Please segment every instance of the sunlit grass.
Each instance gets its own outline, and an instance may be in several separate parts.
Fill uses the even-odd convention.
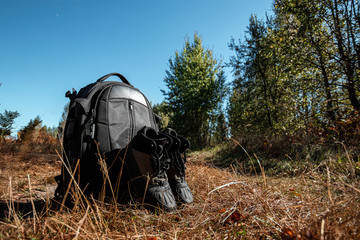
[[[48,181],[60,171],[59,162],[56,156],[38,157],[24,161],[16,156],[1,157],[1,164],[6,167],[1,170],[10,178],[1,178],[2,183],[7,186],[2,193],[3,208],[9,209],[0,221],[0,239],[18,238],[23,239],[243,239],[297,239],[297,237],[304,239],[357,239],[360,235],[360,220],[359,211],[354,211],[360,208],[359,178],[338,170],[339,159],[328,159],[325,165],[324,171],[307,171],[292,177],[272,175],[259,171],[250,174],[236,171],[236,162],[232,168],[217,168],[208,160],[221,149],[211,150],[191,153],[188,161],[186,178],[194,196],[194,204],[179,207],[172,213],[161,211],[152,212],[136,205],[122,205],[100,202],[93,199],[84,199],[79,193],[74,195],[75,205],[72,209],[64,208],[60,211],[57,203],[39,195],[40,186],[46,184],[54,186],[54,182]],[[254,166],[262,166],[262,159],[251,156],[254,161]],[[10,159],[14,159],[14,164],[22,167],[10,168],[7,163]],[[357,167],[356,163],[346,163]],[[349,158],[340,161],[351,161]]]

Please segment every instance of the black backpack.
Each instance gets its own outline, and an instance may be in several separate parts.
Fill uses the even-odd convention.
[[[86,194],[91,194],[97,196],[103,187],[104,177],[99,168],[99,158],[107,156],[117,156],[119,149],[127,150],[126,148],[138,131],[145,127],[148,127],[158,131],[157,117],[153,112],[152,108],[147,98],[138,89],[134,88],[124,76],[118,73],[110,73],[100,78],[95,82],[84,87],[77,93],[74,89],[73,92],[68,91],[66,95],[70,100],[69,110],[65,126],[63,132],[63,163],[61,174],[55,178],[58,184],[55,194],[57,198],[65,198],[70,191],[69,186],[72,182]],[[116,76],[123,81],[104,81],[111,76]],[[126,177],[125,174],[121,177]]]

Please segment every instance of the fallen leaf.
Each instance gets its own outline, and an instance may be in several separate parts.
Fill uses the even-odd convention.
[[[228,221],[235,223],[243,221],[248,217],[242,214],[238,211],[237,210],[235,211],[231,214],[227,220]]]
[[[145,239],[147,240],[155,240],[159,239],[155,236],[150,236]]]
[[[287,227],[285,228],[283,228],[282,231],[282,239],[288,240],[292,240],[297,238],[295,234],[291,228]]]

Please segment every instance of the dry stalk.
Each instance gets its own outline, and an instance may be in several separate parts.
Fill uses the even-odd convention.
[[[249,154],[243,146],[236,140],[232,138],[229,138],[236,143],[236,144],[242,148],[242,149],[247,155],[250,160],[254,171],[256,176],[257,176],[257,172],[255,166],[253,162],[253,160]]]
[[[330,187],[330,173],[329,168],[330,167],[326,166],[327,170],[327,186],[329,198],[332,204],[332,206],[334,206],[334,202],[331,194]]]
[[[246,186],[247,187],[249,186],[244,183],[245,182],[240,181],[239,182],[235,182],[227,183],[216,188],[209,192],[208,195],[209,195],[214,192],[225,187],[235,184],[242,184]]]
[[[8,204],[8,210],[9,208],[8,215],[8,221],[11,221],[11,217],[13,217],[16,225],[16,228],[20,229],[22,233],[24,230],[24,229],[18,216],[15,210],[15,207],[13,193],[12,188],[13,190],[12,183],[12,178],[10,175],[9,180],[9,199],[10,197]]]
[[[339,177],[339,179],[342,183],[343,185],[352,189],[358,193],[360,193],[360,189],[357,188],[345,182],[344,180]]]
[[[78,227],[76,231],[76,235],[75,235],[74,239],[77,240],[79,236],[81,228],[82,228],[82,226],[84,223],[86,219],[90,206],[88,206],[85,213],[83,218],[79,221],[77,225],[78,225]]]
[[[97,142],[95,142],[97,150],[98,159],[98,163],[100,166],[101,171],[104,177],[104,182],[103,182],[101,194],[100,199],[101,200],[103,201],[105,198],[106,192],[106,186],[107,182],[108,182],[112,196],[114,204],[115,203],[117,202],[116,196],[109,176],[109,170],[106,161],[107,160],[103,158],[100,152],[99,146]]]
[[[265,173],[263,167],[262,167],[260,162],[256,154],[254,153],[255,158],[256,158],[258,163],[263,177],[264,183],[264,189],[266,189],[267,183],[266,185],[266,180]]]
[[[69,174],[71,178],[69,185],[68,184],[67,189],[65,195],[61,204],[60,211],[64,208],[62,207],[65,206],[65,202],[66,200],[72,185],[73,182],[75,186],[76,186],[74,195],[75,194],[78,198],[79,193],[84,199],[86,199],[80,187],[74,177],[75,174],[77,169],[80,168],[80,161],[78,160],[75,167],[74,172],[72,172],[72,170],[67,167],[70,165],[65,164],[65,162],[63,158],[56,149],[56,152],[62,163],[62,165]],[[69,162],[68,159],[67,162]],[[67,160],[67,157],[66,158]]]
[[[32,189],[31,185],[30,176],[31,175],[27,174],[29,187],[30,200],[32,205],[33,213],[33,220],[34,234],[36,231],[36,226],[37,214],[33,199],[32,194]]]

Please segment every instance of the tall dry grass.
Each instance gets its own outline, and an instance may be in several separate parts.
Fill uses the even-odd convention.
[[[30,167],[23,174],[23,182],[20,187],[15,181],[18,171],[8,171],[7,189],[2,195],[2,212],[5,213],[0,221],[0,239],[360,239],[360,199],[359,180],[355,177],[339,173],[333,164],[327,164],[326,172],[312,171],[293,177],[283,177],[267,176],[266,171],[259,171],[253,175],[241,174],[230,169],[219,169],[204,161],[203,153],[194,152],[188,161],[187,180],[194,196],[194,204],[179,207],[176,211],[170,213],[160,210],[152,212],[134,204],[124,205],[106,203],[91,199],[82,198],[81,191],[75,191],[73,196],[75,200],[72,208],[61,207],[61,203],[55,201],[48,197],[39,197],[36,191],[43,178],[51,178],[57,174],[53,171],[39,176],[38,166],[52,167],[45,159]],[[250,156],[254,161],[262,169],[260,159]],[[52,170],[59,169],[59,165],[53,164]],[[5,161],[9,161],[15,156],[9,156]],[[27,163],[36,160],[27,158]]]

